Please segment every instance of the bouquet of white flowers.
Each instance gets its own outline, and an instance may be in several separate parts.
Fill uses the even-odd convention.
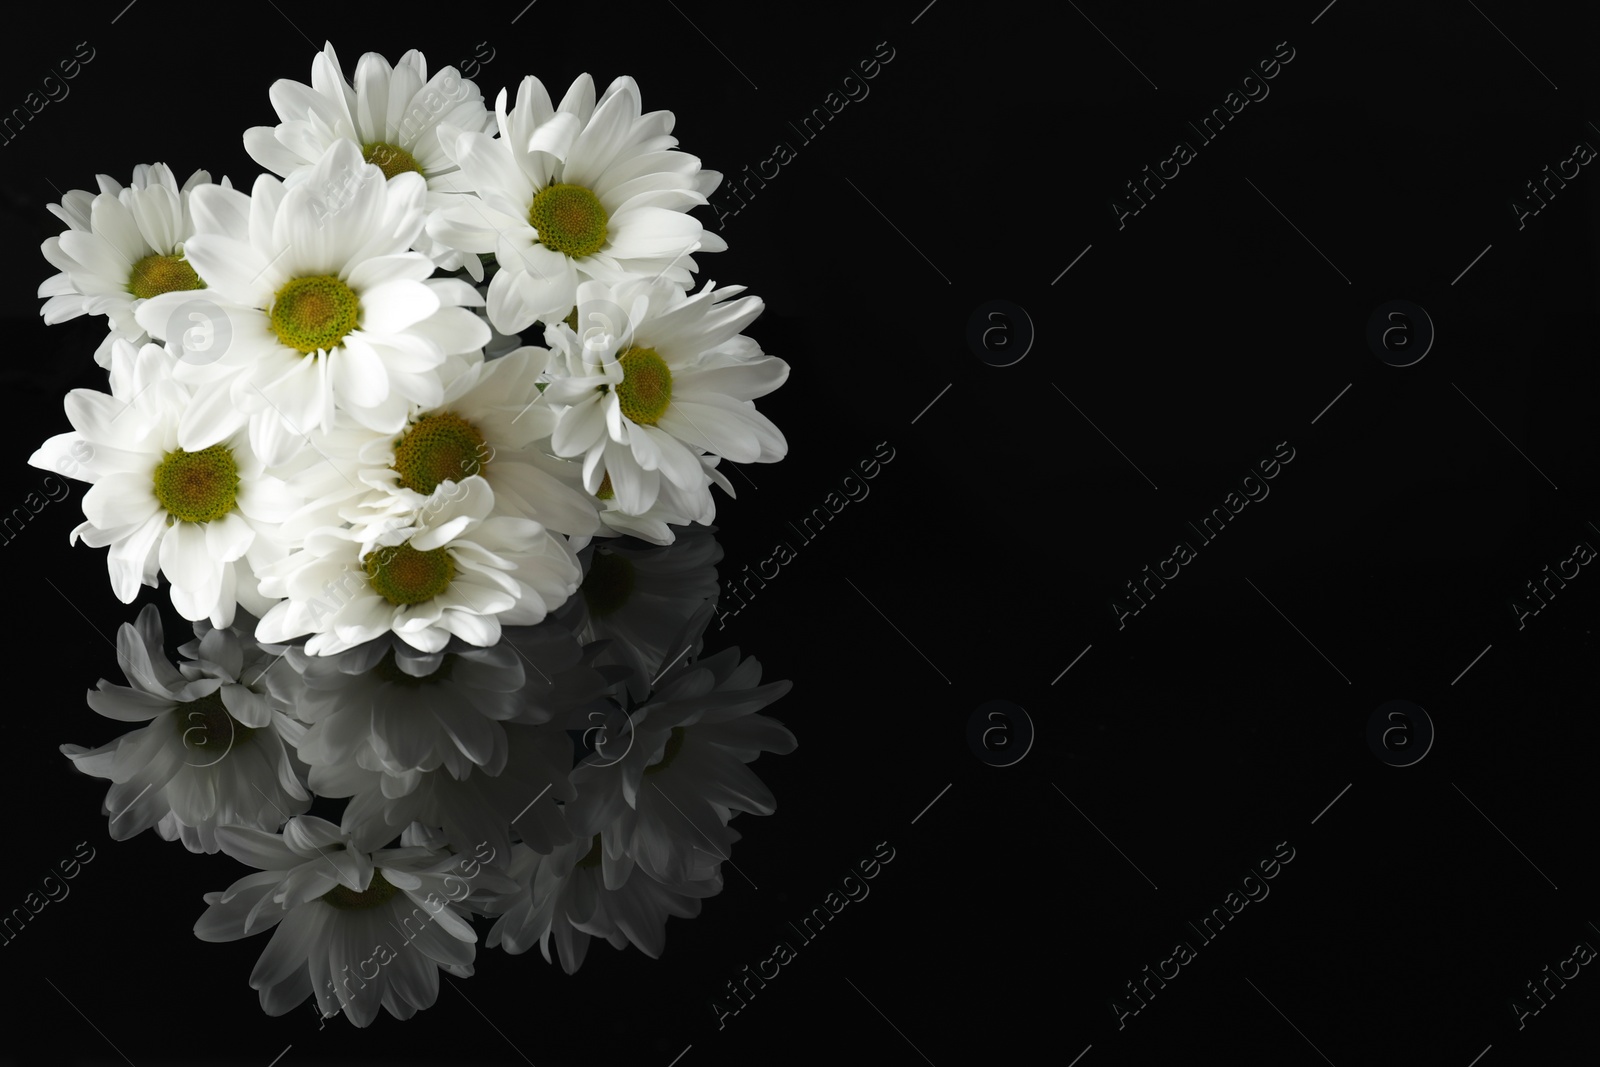
[[[535,624],[574,593],[580,578],[574,553],[593,537],[627,533],[666,545],[675,526],[714,519],[713,483],[734,494],[718,463],[777,462],[788,449],[783,435],[752,403],[785,382],[789,367],[741,332],[762,312],[760,299],[709,281],[692,296],[697,254],[727,247],[688,212],[705,204],[722,177],[677,148],[670,111],[643,112],[637,84],[623,76],[597,97],[591,78],[579,76],[556,107],[538,78],[523,78],[511,108],[504,89],[489,112],[477,87],[449,67],[431,77],[415,50],[394,65],[367,53],[347,84],[331,45],[313,62],[312,85],[279,80],[269,94],[282,122],[246,131],[245,148],[266,169],[248,194],[199,171],[181,185],[163,164],[138,167],[128,188],[103,175],[97,195],[76,189],[51,208],[70,228],[42,248],[59,273],[41,285],[46,322],[104,314],[111,329],[95,356],[108,371],[110,393],[74,389],[65,402],[73,430],[48,439],[29,462],[91,484],[74,538],[106,548],[113,591],[126,604],[165,573],[182,616],[227,628],[239,604],[258,617],[265,642],[310,635],[309,652],[333,653],[390,632],[421,651],[437,650],[451,637],[492,645],[502,624]],[[522,345],[520,334],[538,324],[544,345]]]
[[[733,648],[699,659],[716,592],[713,483],[734,494],[718,463],[777,462],[788,445],[752,402],[784,384],[789,368],[742,333],[763,306],[736,286],[693,288],[697,254],[727,248],[693,216],[722,178],[676,147],[671,112],[643,112],[637,84],[624,76],[599,94],[584,74],[555,106],[534,76],[487,108],[478,88],[448,67],[429,78],[424,57],[364,55],[347,83],[331,45],[314,60],[311,85],[279,80],[269,94],[281,123],[245,132],[248,153],[267,170],[246,193],[199,171],[181,185],[163,163],[138,167],[126,188],[109,177],[51,207],[69,228],[42,248],[59,273],[40,286],[46,322],[103,314],[110,330],[95,354],[110,390],[73,389],[64,404],[73,429],[46,440],[29,462],[90,484],[72,540],[106,548],[113,593],[125,604],[166,574],[173,606],[196,633],[169,663],[155,604],[118,634],[125,686],[102,680],[88,701],[104,717],[142,725],[99,747],[61,746],[81,771],[111,781],[103,808],[118,841],[151,829],[195,852],[224,852],[257,870],[207,898],[195,934],[211,942],[274,931],[249,981],[270,1015],[306,1002],[366,1027],[383,1007],[400,1019],[435,1003],[441,972],[472,974],[475,914],[496,919],[486,943],[519,954],[535,944],[575,972],[592,936],[659,955],[667,916],[690,917],[720,889],[736,813],[773,811],[773,797],[744,764],[796,746],[790,732],[758,711],[789,690]],[[322,798],[345,805],[337,822],[309,814]],[[522,343],[536,324],[544,345]]]

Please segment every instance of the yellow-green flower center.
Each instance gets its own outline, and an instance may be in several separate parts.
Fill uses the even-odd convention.
[[[239,480],[238,468],[231,451],[226,445],[218,444],[197,452],[178,450],[167,452],[153,473],[153,488],[158,501],[170,516],[169,521],[206,522],[221,519],[235,509]]]
[[[590,869],[600,866],[603,858],[601,846],[601,835],[597,832],[592,839],[592,846],[588,853],[576,863],[577,868]]]
[[[356,293],[334,275],[300,277],[290,281],[275,295],[270,313],[270,325],[283,345],[306,354],[333,349],[359,325],[360,305]]]
[[[379,906],[394,897],[400,891],[383,877],[381,870],[374,869],[368,889],[361,891],[354,891],[342,885],[337,885],[319,898],[324,902],[340,910],[351,910],[368,909]]]
[[[671,372],[664,360],[652,348],[632,347],[619,358],[625,379],[614,388],[623,414],[636,424],[654,426],[665,412],[671,397]]]
[[[604,618],[614,613],[627,602],[635,587],[635,567],[627,557],[597,549],[592,558],[589,570],[580,587],[589,611],[595,618]]]
[[[421,416],[396,443],[392,468],[400,474],[399,485],[424,495],[430,495],[444,481],[460,481],[483,472],[489,452],[483,436],[473,424],[453,412],[447,411]]]
[[[684,727],[673,727],[664,748],[662,759],[656,763],[648,766],[643,770],[644,775],[651,775],[666,769],[673,761],[681,749],[685,732]]]
[[[615,495],[614,488],[610,479],[609,472],[605,472],[601,484],[596,493],[597,498],[602,501],[614,499]]]
[[[133,265],[127,288],[137,298],[148,299],[167,292],[203,289],[205,285],[194,270],[181,255],[152,254],[143,258]]]
[[[442,593],[449,585],[455,574],[455,565],[446,547],[425,551],[415,550],[408,540],[405,544],[377,548],[363,558],[363,566],[373,589],[391,604],[402,605],[422,603]]]
[[[607,238],[608,215],[594,193],[584,187],[567,184],[552,184],[536,194],[529,211],[529,223],[537,232],[537,241],[546,247],[574,258],[591,256],[604,246]]]
[[[373,142],[362,145],[362,153],[364,162],[378,166],[386,179],[391,179],[398,174],[408,172],[423,173],[414,156],[402,147],[385,142]]]
[[[232,718],[224,705],[220,687],[216,691],[178,706],[174,711],[174,723],[185,746],[192,751],[221,758],[237,743],[245,740],[257,731]]]

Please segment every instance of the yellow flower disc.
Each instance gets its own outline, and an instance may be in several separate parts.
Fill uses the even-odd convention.
[[[449,585],[455,574],[455,565],[446,547],[425,551],[416,550],[407,542],[401,545],[376,548],[363,559],[363,566],[373,589],[392,605],[402,605],[422,603],[442,593]]]
[[[580,186],[554,183],[536,194],[529,211],[529,223],[537,231],[539,244],[574,258],[582,258],[598,252],[606,243],[608,215],[593,192]]]
[[[336,276],[311,276],[291,280],[275,295],[270,313],[270,326],[283,345],[306,354],[333,349],[359,325],[360,305],[356,294]]]
[[[234,510],[239,482],[238,468],[231,451],[226,445],[218,444],[197,452],[178,450],[166,453],[153,475],[153,489],[158,501],[174,521],[207,522],[221,519]]]
[[[422,416],[410,426],[395,445],[393,469],[400,474],[400,486],[429,496],[444,481],[460,481],[483,472],[489,453],[484,437],[473,424],[453,412],[446,411]]]
[[[623,414],[636,424],[654,426],[665,412],[670,401],[672,375],[667,365],[654,349],[633,347],[621,356],[620,361],[624,374],[624,381],[614,387]]]
[[[202,289],[206,287],[190,264],[179,255],[152,254],[139,260],[132,268],[127,288],[136,298],[147,299],[169,292]]]

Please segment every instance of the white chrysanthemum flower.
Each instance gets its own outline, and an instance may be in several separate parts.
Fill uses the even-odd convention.
[[[230,941],[276,927],[249,979],[267,1015],[284,1015],[314,994],[324,1016],[343,1010],[354,1025],[369,1026],[381,1006],[401,1020],[436,1002],[440,968],[459,977],[472,976],[476,939],[463,903],[516,885],[477,856],[459,856],[418,847],[369,852],[325,820],[302,816],[290,821],[281,835],[228,826],[217,833],[223,852],[261,871],[236,881],[227,891],[206,893],[207,910],[195,924],[195,935],[208,942]]]
[[[136,166],[130,186],[125,188],[108,176],[98,175],[99,194],[73,189],[48,208],[70,227],[67,231],[42,243],[41,252],[61,272],[42,283],[37,294],[47,300],[40,312],[46,324],[54,324],[84,315],[106,315],[111,332],[94,355],[100,366],[109,367],[111,343],[119,337],[137,345],[149,340],[133,313],[146,299],[168,292],[204,289],[204,284],[184,256],[184,246],[195,230],[190,210],[190,192],[211,182],[209,173],[199,169],[180,187],[166,163]],[[233,188],[225,176],[220,187]]]
[[[645,546],[623,540],[592,544],[578,553],[586,574],[578,592],[556,615],[583,643],[612,639],[594,661],[598,664],[618,664],[628,669],[628,690],[634,703],[642,703],[662,669],[675,666],[671,658],[687,651],[683,642],[673,648],[672,641],[682,641],[685,624],[719,591],[716,565],[723,554],[710,529],[691,526],[670,546]]]
[[[789,367],[783,360],[762,354],[754,341],[740,333],[763,310],[759,298],[726,299],[744,291],[739,285],[716,289],[713,282],[691,297],[662,282],[633,281],[614,288],[600,282],[586,282],[578,289],[577,330],[562,321],[545,331],[553,350],[544,402],[556,406],[558,417],[551,448],[560,457],[582,456],[585,487],[596,494],[608,483],[622,512],[641,515],[656,503],[663,480],[686,492],[709,496],[708,471],[698,458],[705,452],[740,463],[780,461],[787,452],[787,441],[775,425],[756,410],[753,400],[775,390],[787,379]]]
[[[124,604],[133,602],[141,584],[156,587],[158,571],[169,577],[173,605],[188,620],[210,619],[219,628],[232,624],[236,603],[261,616],[271,605],[258,591],[256,576],[261,568],[285,555],[274,526],[290,514],[297,502],[284,482],[267,474],[245,435],[237,432],[180,444],[180,422],[193,403],[190,389],[174,380],[175,357],[153,342],[139,349],[119,339],[113,347],[112,396],[85,388],[71,391],[64,406],[75,431],[53,436],[30,457],[29,464],[48,470],[73,469],[75,477],[93,484],[81,502],[86,519],[70,536],[93,547],[110,546],[108,565],[113,591]],[[59,465],[67,458],[83,460],[75,469]]]
[[[578,282],[591,278],[617,283],[631,277],[662,277],[682,289],[692,285],[694,251],[725,251],[726,243],[687,212],[706,203],[722,175],[700,169],[699,158],[674,150],[673,115],[665,110],[643,114],[638,86],[631,77],[617,78],[596,102],[593,80],[581,74],[556,108],[538,78],[525,77],[509,113],[505,89],[497,97],[498,138],[475,132],[441,132],[441,141],[461,169],[438,184],[463,194],[429,217],[428,234],[447,246],[470,253],[494,253],[500,269],[490,283],[487,306],[490,320],[503,333],[517,333],[535,322],[564,318],[574,304]]]
[[[88,696],[90,707],[110,719],[150,723],[93,750],[70,744],[60,746],[82,771],[114,782],[105,799],[112,839],[125,840],[154,825],[165,840],[181,840],[192,852],[217,852],[216,830],[220,825],[237,824],[270,832],[311,805],[292,754],[306,730],[270,697],[262,680],[274,661],[241,627],[223,630],[196,623],[197,640],[179,648],[185,658],[176,669],[165,658],[160,617],[155,605],[146,605],[135,624],[123,624],[118,633],[118,660],[131,686],[119,686],[104,680]]]
[[[197,232],[184,247],[187,257],[206,284],[227,338],[213,355],[182,360],[176,376],[197,387],[197,398],[179,430],[183,442],[225,434],[248,421],[255,450],[272,466],[290,460],[312,430],[332,431],[337,408],[376,432],[399,432],[415,403],[431,408],[443,397],[437,371],[450,355],[479,351],[490,333],[469,307],[482,299],[464,280],[430,278],[436,266],[427,256],[409,249],[423,226],[424,179],[408,172],[385,181],[378,167],[364,162],[354,142],[336,140],[302,181],[289,186],[268,175],[259,177],[250,195],[214,186],[197,189],[193,202]],[[175,343],[167,322],[188,297],[174,293],[152,298],[136,310],[137,321],[155,337]]]
[[[516,845],[508,873],[517,883],[516,891],[486,904],[485,911],[500,914],[484,943],[490,948],[502,947],[511,955],[526,952],[537,942],[546,961],[553,962],[550,947],[554,940],[564,972],[576,973],[587,954],[591,935],[605,938],[614,948],[623,949],[630,943],[655,960],[664,951],[668,917],[693,918],[700,913],[702,900],[720,893],[724,882],[714,859],[708,861],[693,880],[671,887],[648,876],[625,853],[613,851],[598,834],[561,845],[543,856],[524,845]]]
[[[487,646],[499,640],[502,625],[533,625],[575,592],[582,576],[568,543],[533,520],[495,513],[493,491],[480,475],[445,484],[430,497],[412,525],[371,528],[322,528],[307,535],[304,546],[262,573],[262,593],[283,599],[260,620],[258,639],[275,643],[312,633],[305,650],[314,656],[340,652],[390,632],[424,653],[441,651],[452,634],[476,646]]]
[[[523,347],[497,360],[462,363],[458,373],[447,372],[444,398],[436,408],[414,414],[398,439],[389,436],[372,440],[361,452],[363,492],[339,515],[360,526],[393,521],[406,526],[441,484],[480,475],[489,483],[500,511],[537,521],[550,530],[567,535],[590,536],[599,530],[595,502],[576,484],[576,464],[545,455],[537,446],[555,427],[555,414],[541,400],[539,381],[550,355],[543,348]]]
[[[458,170],[440,142],[440,126],[456,131],[491,132],[496,124],[477,86],[449,65],[429,79],[426,58],[416,50],[409,51],[392,67],[379,53],[365,53],[358,62],[353,83],[347,83],[331,42],[313,59],[311,85],[283,79],[274,83],[268,95],[281,123],[248,129],[243,137],[246,150],[257,163],[291,183],[302,179],[336,140],[356,143],[364,160],[381,168],[386,179],[409,171],[421,174],[429,184],[428,208],[444,207],[445,199],[435,195],[440,177]],[[465,267],[481,282],[483,269],[479,258],[440,246],[423,234],[414,245],[447,271]]]
[[[678,636],[694,647],[679,663],[667,669],[648,704],[631,712],[632,744],[623,757],[590,756],[571,773],[579,796],[566,812],[576,834],[603,832],[614,848],[627,853],[655,879],[676,887],[695,878],[707,850],[724,859],[737,836],[728,823],[736,813],[772,814],[776,802],[767,786],[746,766],[764,751],[782,755],[793,751],[798,742],[781,721],[757,713],[792,689],[790,680],[760,685],[760,665],[753,656],[741,662],[735,646],[695,664],[702,632],[712,613],[703,609]]]

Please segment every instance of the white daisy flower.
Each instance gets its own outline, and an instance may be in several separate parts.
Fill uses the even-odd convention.
[[[326,527],[307,535],[304,546],[262,573],[262,593],[283,599],[262,617],[257,638],[274,644],[312,633],[305,650],[314,656],[340,652],[390,632],[424,653],[441,651],[452,634],[476,646],[487,646],[499,640],[502,625],[533,625],[575,592],[582,575],[566,540],[529,519],[495,513],[493,493],[481,475],[445,485],[431,496],[413,525],[372,529]]]
[[[48,470],[73,469],[73,477],[93,484],[81,501],[86,519],[70,536],[93,547],[110,546],[108,565],[113,592],[124,604],[133,602],[141,584],[156,587],[158,572],[170,579],[173,605],[188,620],[210,619],[218,628],[230,625],[238,602],[259,616],[271,605],[258,591],[256,572],[285,554],[274,528],[297,504],[287,485],[267,473],[245,434],[237,433],[191,439],[186,449],[180,441],[180,422],[193,404],[191,390],[174,380],[175,357],[153,342],[138,349],[120,338],[113,347],[112,396],[89,389],[73,389],[64,403],[75,432],[54,435],[30,457],[29,464]],[[82,459],[76,469],[59,466],[64,457]]]
[[[336,140],[302,181],[289,186],[268,175],[259,177],[251,194],[205,186],[195,193],[196,235],[184,246],[187,257],[206,284],[229,339],[212,358],[183,360],[175,374],[199,390],[179,432],[184,443],[228,433],[248,420],[254,449],[272,466],[291,459],[311,430],[332,431],[336,407],[373,431],[398,433],[415,403],[430,408],[443,398],[437,371],[450,355],[479,351],[490,333],[469,307],[482,301],[471,285],[457,279],[432,279],[433,261],[410,249],[423,224],[423,178],[404,172],[385,182],[378,167],[364,162],[354,142]],[[167,322],[187,297],[174,293],[152,298],[136,310],[136,319],[152,336],[172,342]]]
[[[577,283],[590,277],[618,283],[630,277],[662,277],[680,288],[692,285],[694,251],[725,251],[726,243],[687,212],[706,203],[721,175],[701,170],[698,158],[675,150],[671,112],[643,113],[638,86],[631,77],[618,78],[596,102],[593,80],[581,74],[556,109],[538,78],[525,77],[509,113],[505,89],[496,98],[499,138],[469,131],[441,133],[442,144],[461,169],[438,184],[462,194],[429,218],[428,234],[447,246],[471,253],[494,253],[500,269],[490,283],[487,307],[490,320],[502,333],[517,333],[538,320],[553,321],[565,316],[575,302]]]
[[[99,175],[99,194],[73,189],[48,208],[70,227],[58,237],[47,238],[40,249],[47,260],[61,272],[42,283],[37,294],[47,299],[41,311],[45,324],[55,324],[87,314],[107,316],[111,332],[94,356],[101,367],[109,367],[111,342],[119,338],[141,345],[149,339],[133,313],[145,300],[163,293],[204,289],[205,285],[185,257],[184,246],[195,230],[190,210],[190,192],[211,182],[209,173],[199,169],[180,187],[166,163],[136,166],[130,185],[125,188],[106,175]],[[233,188],[225,176],[220,187]]]
[[[347,83],[331,42],[313,59],[311,85],[285,79],[275,82],[268,95],[281,123],[275,127],[261,126],[245,131],[245,149],[258,164],[292,183],[303,178],[335,141],[346,140],[358,145],[363,160],[379,167],[387,179],[401,173],[419,173],[429,182],[428,209],[444,206],[445,199],[433,193],[441,176],[456,172],[457,166],[440,144],[440,126],[456,131],[489,132],[496,126],[478,87],[449,65],[429,79],[426,58],[416,50],[407,51],[393,67],[378,53],[367,53],[358,61],[353,84]],[[478,281],[483,278],[480,259],[439,245],[423,234],[414,245],[445,270],[467,268]]]
[[[270,831],[310,807],[311,800],[301,780],[304,771],[292,756],[305,731],[268,692],[262,679],[276,659],[251,638],[243,627],[214,630],[202,622],[194,625],[198,639],[179,648],[183,658],[176,669],[165,657],[159,611],[147,604],[134,624],[123,624],[118,633],[118,660],[131,686],[119,686],[102,679],[88,695],[89,706],[107,718],[148,724],[95,749],[69,744],[60,747],[82,772],[113,781],[104,803],[114,840],[125,840],[153,826],[167,840],[180,840],[193,852],[216,853],[218,826],[234,824]]]
[[[261,872],[237,880],[227,891],[206,893],[207,910],[195,924],[195,935],[208,942],[230,941],[276,927],[251,975],[249,985],[258,990],[263,1011],[272,1016],[287,1014],[314,994],[324,1016],[343,1010],[354,1025],[369,1026],[381,1006],[401,1020],[436,1002],[440,969],[459,977],[472,976],[476,940],[463,902],[516,884],[474,856],[463,857],[419,847],[368,852],[325,820],[302,816],[290,821],[280,836],[240,827],[224,827],[217,835],[223,852]]]
[[[597,494],[608,481],[621,510],[638,516],[656,504],[663,480],[686,492],[709,497],[708,471],[698,458],[705,452],[741,463],[778,461],[787,454],[787,442],[778,428],[756,410],[753,399],[776,390],[787,379],[789,368],[783,360],[762,354],[754,341],[739,332],[760,314],[763,303],[756,297],[729,299],[744,290],[739,285],[716,289],[713,282],[691,297],[662,282],[633,281],[614,288],[591,280],[578,287],[577,330],[562,321],[548,328],[545,335],[553,350],[544,402],[555,405],[558,417],[551,448],[560,457],[582,456],[585,487]]]
[[[414,413],[398,439],[387,437],[371,440],[359,456],[365,466],[359,477],[367,491],[340,515],[357,525],[394,521],[406,526],[441,484],[481,475],[493,490],[497,508],[538,522],[555,533],[588,536],[599,530],[595,501],[577,483],[576,464],[546,455],[536,446],[553,431],[556,416],[541,400],[539,381],[550,355],[544,348],[523,347],[497,360],[463,364],[457,374],[446,373],[444,400],[435,409]]]

